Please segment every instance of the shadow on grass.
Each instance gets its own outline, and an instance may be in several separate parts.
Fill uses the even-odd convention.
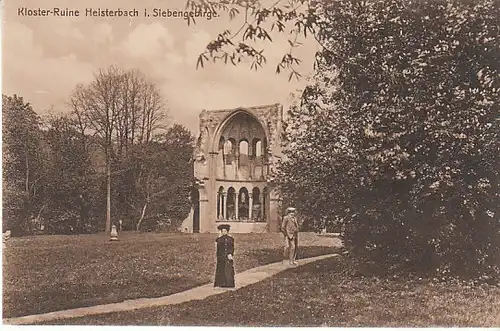
[[[271,264],[269,263],[280,262],[288,258],[284,256],[284,249],[256,249],[244,255],[248,255],[260,265]],[[303,247],[298,250],[297,256],[297,260],[317,256],[335,253],[338,253],[342,250],[339,248],[319,246],[309,246],[307,247]],[[238,258],[242,259],[248,256],[244,256]]]
[[[384,279],[352,275],[350,271],[353,259],[337,257],[319,261],[285,271],[277,275],[239,290],[226,292],[200,301],[192,301],[176,305],[144,309],[56,321],[48,324],[107,325],[152,325],[175,326],[236,326],[259,327],[279,326],[380,327],[423,327],[436,326],[487,327],[498,326],[500,322],[500,289],[493,287],[482,287],[470,288],[455,284],[437,284],[427,281],[408,281]]]
[[[11,293],[4,295],[3,316],[5,318],[17,317],[75,308],[86,307],[102,304],[119,302],[132,299],[161,297],[192,288],[206,283],[189,277],[177,276],[172,277],[163,277],[160,279],[151,279],[146,282],[141,282],[141,279],[132,280],[119,286],[113,287],[103,284],[93,285],[83,288],[81,284],[69,284],[62,288],[52,288],[42,289],[36,292],[31,292],[25,293],[23,298],[19,298],[13,297]]]

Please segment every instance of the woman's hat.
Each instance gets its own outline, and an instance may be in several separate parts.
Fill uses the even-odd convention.
[[[228,224],[222,224],[218,226],[217,229],[219,230],[226,229],[228,232],[230,228],[230,225]]]

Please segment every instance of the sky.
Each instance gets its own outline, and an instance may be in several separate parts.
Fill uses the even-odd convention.
[[[155,8],[175,10],[183,10],[186,0],[5,0],[1,3],[3,12],[2,59],[2,93],[8,95],[17,94],[32,104],[35,110],[42,115],[49,113],[51,108],[55,113],[68,111],[67,102],[72,91],[78,84],[89,84],[98,69],[113,65],[126,69],[138,69],[153,83],[158,87],[168,106],[170,121],[182,124],[198,135],[198,115],[204,109],[223,109],[267,104],[280,103],[287,107],[291,101],[290,94],[305,85],[305,79],[289,82],[287,74],[275,74],[276,65],[289,48],[286,35],[272,35],[274,42],[263,44],[268,63],[257,71],[251,71],[248,64],[237,66],[210,63],[203,69],[196,69],[196,60],[207,44],[225,29],[234,31],[242,24],[242,16],[231,21],[226,13],[210,20],[200,18],[195,25],[190,26],[182,18],[164,18],[144,17],[143,12]],[[56,8],[78,10],[82,13],[80,17],[31,17],[18,15],[19,8],[37,9],[41,7],[49,9]],[[141,13],[141,17],[125,18],[84,17],[85,8],[99,9],[136,9]],[[303,61],[298,69],[301,74],[307,76],[312,70],[314,54],[318,46],[311,40],[305,40],[303,45],[294,53]]]

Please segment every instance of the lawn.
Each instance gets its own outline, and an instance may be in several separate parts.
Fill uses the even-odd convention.
[[[105,234],[64,236],[40,236],[17,238],[11,238],[5,245],[3,251],[3,318],[8,318],[72,308],[96,305],[146,297],[159,297],[182,291],[212,281],[215,267],[215,234],[166,234],[125,232],[120,234],[119,242],[111,242]],[[233,234],[236,241],[235,266],[237,272],[265,264],[280,261],[282,257],[282,237],[278,234]],[[338,251],[339,239],[320,237],[311,233],[301,233],[301,256],[306,257]]]
[[[286,271],[266,280],[236,291],[231,291],[200,301],[193,301],[173,306],[169,306],[56,321],[47,324],[110,325],[241,326],[319,326],[342,327],[500,327],[500,288],[489,285],[463,285],[448,283],[439,283],[428,280],[410,279],[383,279],[363,276],[353,271],[353,263],[349,257],[343,256],[314,263]]]

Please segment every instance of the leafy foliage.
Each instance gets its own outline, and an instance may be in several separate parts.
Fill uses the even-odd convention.
[[[101,216],[97,210],[99,197],[98,186],[99,178],[92,168],[88,149],[72,120],[64,116],[53,116],[44,121],[38,116],[29,103],[24,103],[23,99],[15,95],[11,97],[3,95],[3,131],[4,157],[3,190],[4,230],[11,229],[14,235],[30,234],[39,231],[54,233],[78,231],[87,231]]]
[[[117,178],[117,186],[122,200],[119,199],[120,213],[130,228],[146,230],[155,230],[158,226],[165,222],[167,226],[175,229],[188,214],[191,206],[188,197],[189,191],[194,179],[194,170],[190,161],[194,147],[194,138],[189,130],[176,123],[163,134],[156,135],[151,142],[135,146],[129,157],[120,165],[124,169]]]
[[[40,133],[38,129],[41,121],[29,103],[25,103],[22,97],[2,95],[2,105],[3,121],[2,126],[3,142],[3,229],[11,229],[14,235],[24,232],[29,228],[29,219],[37,216],[42,204],[40,188],[40,182],[45,176],[43,164],[43,158],[40,151]]]
[[[99,175],[92,166],[91,158],[85,138],[79,134],[75,120],[64,116],[53,116],[48,119],[47,128],[41,132],[45,146],[44,151],[46,158],[46,178],[44,182],[44,196],[45,202],[43,214],[44,218],[51,221],[46,222],[48,232],[71,232],[71,228],[76,232],[86,232],[96,227],[98,220],[102,218],[103,213],[99,211],[99,204],[95,203],[97,199],[105,197],[99,191]]]
[[[221,61],[235,65],[250,62],[250,69],[256,70],[267,62],[264,49],[259,49],[252,45],[254,43],[274,41],[271,36],[273,32],[286,33],[292,36],[288,41],[291,49],[285,53],[281,61],[277,64],[276,71],[279,73],[285,70],[290,71],[289,80],[295,77],[297,79],[302,76],[295,67],[302,61],[293,55],[293,51],[301,45],[299,38],[315,32],[321,23],[321,15],[315,11],[318,1],[298,0],[276,1],[268,5],[264,2],[256,0],[226,0],[218,1],[196,0],[187,0],[186,7],[191,10],[203,12],[217,12],[220,17],[225,12],[232,21],[243,16],[243,22],[237,31],[233,32],[227,29],[219,33],[217,37],[208,44],[205,51],[198,56],[197,67],[204,67],[204,63],[210,60],[214,62]],[[188,24],[197,23],[193,18],[188,18]]]
[[[362,251],[382,263],[402,265],[409,270],[439,272],[444,278],[451,274],[498,274],[500,257],[499,247],[500,239],[498,173],[500,143],[499,111],[498,104],[500,51],[498,33],[499,6],[497,1],[483,1],[476,3],[453,1],[411,2],[394,0],[390,1],[339,1],[324,3],[324,19],[328,23],[318,35],[328,46],[317,57],[315,82],[305,89],[301,105],[292,106],[285,137],[287,159],[282,165],[279,179],[285,192],[293,197],[306,215],[317,219],[341,217],[344,221],[344,239],[347,246],[358,252]]]

